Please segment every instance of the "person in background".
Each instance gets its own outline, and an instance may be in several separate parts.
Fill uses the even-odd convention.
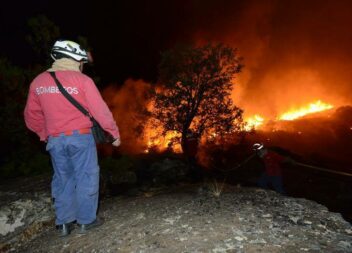
[[[271,184],[273,189],[277,192],[282,194],[286,194],[283,186],[282,167],[282,163],[288,162],[292,162],[292,159],[287,157],[282,156],[275,152],[267,148],[261,143],[256,143],[253,145],[253,149],[262,160],[265,166],[265,169],[258,181],[258,186],[263,188],[268,189]]]
[[[85,233],[89,230],[102,224],[102,220],[97,218],[98,197],[99,189],[99,165],[98,165],[96,144],[91,131],[92,124],[89,118],[80,111],[61,94],[53,78],[48,72],[55,72],[56,76],[70,95],[75,99],[97,120],[104,130],[110,133],[115,140],[111,144],[117,148],[120,144],[120,134],[113,116],[100,94],[92,79],[82,73],[84,63],[88,62],[88,53],[73,41],[63,40],[57,40],[52,48],[51,55],[54,61],[50,69],[38,75],[31,83],[24,113],[24,117],[27,127],[38,135],[41,141],[47,142],[46,149],[50,154],[54,172],[51,185],[52,195],[54,203],[56,218],[55,222],[60,236],[67,236],[74,227],[74,221],[78,225],[79,233]]]

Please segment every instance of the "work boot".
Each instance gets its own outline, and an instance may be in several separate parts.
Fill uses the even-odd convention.
[[[67,224],[57,225],[57,229],[58,231],[59,237],[64,237],[69,235],[74,228],[73,223],[65,223]]]
[[[85,234],[90,230],[97,227],[101,226],[104,222],[102,219],[98,219],[98,218],[92,222],[88,224],[78,224],[79,229],[78,232],[80,234]]]

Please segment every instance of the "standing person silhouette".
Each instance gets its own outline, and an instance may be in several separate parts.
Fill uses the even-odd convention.
[[[258,156],[261,158],[265,165],[265,169],[258,181],[258,186],[263,188],[268,189],[270,185],[272,186],[275,191],[282,194],[286,194],[283,186],[282,167],[282,163],[287,161],[289,159],[271,150],[270,150],[260,143],[255,143],[253,146],[253,150],[257,152]]]
[[[79,233],[86,233],[89,229],[102,225],[102,220],[97,218],[98,197],[99,189],[99,168],[95,141],[91,131],[92,124],[91,120],[66,99],[61,93],[52,76],[47,72],[54,72],[57,78],[67,92],[78,102],[97,120],[104,130],[110,133],[114,139],[112,145],[116,147],[120,145],[120,136],[119,131],[111,112],[102,98],[92,79],[82,73],[83,64],[88,62],[88,53],[73,41],[60,40],[55,42],[50,55],[54,60],[51,68],[37,76],[31,83],[24,113],[25,122],[28,128],[38,135],[41,141],[47,142],[46,149],[50,154],[54,172],[51,185],[56,217],[55,223],[59,229],[59,236],[67,236],[73,228],[73,222],[77,222],[79,229]]]

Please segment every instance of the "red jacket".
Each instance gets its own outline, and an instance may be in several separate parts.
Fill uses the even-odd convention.
[[[264,165],[265,163],[265,169],[266,173],[270,176],[281,176],[282,174],[281,168],[281,164],[285,158],[275,152],[268,150],[267,154],[263,157]]]
[[[42,141],[46,140],[49,135],[58,133],[86,128],[90,128],[92,125],[90,119],[81,112],[64,97],[59,90],[54,80],[48,72],[43,72],[34,79],[30,86],[27,102],[24,113],[25,121],[28,128],[38,134]],[[58,79],[70,95],[74,97],[84,108],[88,110],[93,117],[99,122],[101,126],[115,138],[119,137],[119,131],[115,121],[108,107],[102,98],[92,79],[80,72],[76,71],[57,71],[56,75]]]

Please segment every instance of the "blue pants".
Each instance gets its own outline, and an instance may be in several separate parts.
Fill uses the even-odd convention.
[[[99,185],[99,169],[97,155],[96,145],[92,134],[80,134],[76,132],[70,136],[49,137],[48,143],[45,149],[50,153],[54,172],[52,183],[52,195],[55,199],[54,206],[55,204],[56,219],[55,223],[58,225],[75,221],[80,224],[88,224],[92,222],[96,219],[96,215],[98,203]]]
[[[282,176],[270,176],[265,172],[263,172],[258,182],[258,186],[262,188],[268,189],[270,185],[271,185],[276,192],[283,194],[285,194],[284,188],[283,187]]]

